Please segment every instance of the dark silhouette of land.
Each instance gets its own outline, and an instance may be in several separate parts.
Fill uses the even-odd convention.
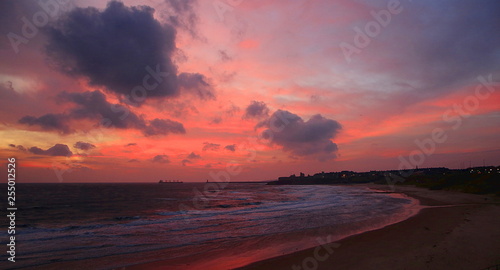
[[[306,175],[300,172],[299,176],[293,175],[286,177],[279,177],[277,181],[271,181],[267,185],[307,185],[330,184],[355,184],[366,183],[408,185],[413,185],[428,188],[434,190],[455,190],[469,193],[484,194],[489,194],[493,193],[500,196],[500,166],[483,166],[481,167],[473,167],[465,169],[450,169],[442,167],[434,168],[418,168],[410,170],[393,170],[381,171],[359,172],[348,171],[334,172],[323,172],[312,175]]]

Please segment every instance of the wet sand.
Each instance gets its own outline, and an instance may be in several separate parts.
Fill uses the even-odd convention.
[[[470,269],[480,270],[500,264],[500,199],[488,196],[445,191],[432,191],[424,189],[406,186],[396,186],[394,192],[403,193],[419,200],[424,208],[416,215],[404,221],[376,230],[352,236],[333,243],[329,246],[312,248],[281,256],[257,262],[238,269],[274,269],[409,269]],[[363,185],[376,189],[392,192],[387,186],[379,185]]]
[[[477,195],[446,191],[435,191],[407,186],[396,186],[394,191],[383,185],[358,185],[384,192],[402,193],[419,200],[422,208],[419,213],[401,222],[390,225],[383,228],[354,235],[329,244],[303,250],[297,245],[297,252],[258,261],[266,250],[273,251],[269,254],[275,254],[272,244],[261,245],[260,253],[252,254],[246,253],[240,254],[240,250],[231,250],[230,255],[224,261],[218,252],[227,254],[228,250],[220,251],[211,251],[207,253],[217,259],[198,263],[195,258],[164,261],[160,260],[150,263],[130,265],[121,269],[229,269],[237,267],[242,270],[317,269],[404,269],[408,270],[419,269],[462,269],[481,270],[500,264],[500,198],[486,195]],[[157,258],[161,258],[161,254],[156,253],[144,257]],[[239,259],[236,262],[229,259],[235,256]],[[240,267],[245,261],[251,264]]]

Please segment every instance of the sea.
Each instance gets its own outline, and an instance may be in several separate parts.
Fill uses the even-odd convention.
[[[358,186],[307,185],[272,186],[261,183],[150,183],[146,184],[124,183],[75,184],[67,183],[41,184],[21,184],[16,184],[16,263],[2,262],[9,269],[219,269],[232,269],[257,261],[320,245],[327,241],[333,242],[348,236],[379,228],[404,220],[418,212],[418,201],[400,194],[381,191]],[[1,226],[0,239],[2,245],[7,251],[8,238],[7,231],[8,221],[5,216],[0,221]],[[3,209],[8,208],[3,201]]]

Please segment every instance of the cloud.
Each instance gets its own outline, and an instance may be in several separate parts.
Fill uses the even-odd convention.
[[[201,156],[193,152],[192,152],[186,157],[187,158],[181,161],[182,166],[187,166],[188,164],[192,164],[195,163],[191,160],[196,160],[201,159]]]
[[[212,151],[216,151],[220,148],[220,144],[219,144],[204,142],[204,147],[203,145],[202,151],[206,151],[210,150]]]
[[[131,159],[126,162],[133,163],[141,162],[137,159]]]
[[[91,149],[96,148],[96,146],[90,143],[79,141],[77,142],[76,142],[73,146],[78,149],[86,151],[86,150],[90,150]]]
[[[181,73],[178,77],[178,82],[180,87],[186,92],[192,93],[198,97],[203,100],[214,100],[215,96],[214,91],[211,85],[207,82],[207,78],[203,75],[198,73]]]
[[[137,86],[143,86],[144,81],[154,89],[146,92],[148,96],[174,96],[178,94],[177,68],[170,58],[175,49],[176,30],[173,26],[160,24],[153,16],[154,9],[147,6],[126,7],[123,3],[112,0],[102,12],[93,7],[83,8],[75,8],[53,25],[47,27],[46,33],[48,38],[48,43],[46,51],[56,68],[66,74],[77,77],[86,77],[89,81],[90,85],[103,86],[110,91],[125,95],[130,94],[132,89]]]
[[[52,147],[46,150],[44,150],[38,147],[32,147],[27,150],[32,153],[37,155],[58,156],[64,156],[69,157],[73,155],[68,146],[64,144],[57,144]]]
[[[222,122],[222,118],[220,117],[214,117],[210,122],[210,124],[220,124]]]
[[[231,144],[233,145],[227,145],[223,148],[225,149],[233,152],[236,151],[236,144]]]
[[[265,103],[263,102],[256,101],[252,101],[250,105],[246,108],[244,118],[256,118],[267,117],[269,114],[269,109]]]
[[[125,147],[136,146],[137,146],[137,143],[129,143],[125,145]]]
[[[175,12],[176,13],[184,14],[183,13],[193,12],[193,4],[197,1],[195,0],[166,0],[165,2],[171,7],[172,7]]]
[[[42,130],[56,130],[64,135],[71,132],[70,127],[64,125],[64,120],[62,116],[58,113],[49,114],[44,117],[32,117],[34,116],[44,115],[47,110],[53,110],[53,93],[50,91],[38,91],[33,78],[24,74],[20,74],[13,70],[9,66],[8,71],[0,71],[0,106],[2,113],[0,113],[0,122],[7,123],[19,123],[21,116],[33,116],[23,119],[23,124],[35,126]],[[16,68],[21,69],[21,72],[31,72],[25,68],[28,67],[20,60]],[[9,64],[9,59],[5,59],[2,63]],[[3,57],[0,49],[0,59],[3,59]],[[14,74],[10,74],[11,70]]]
[[[149,125],[146,126],[144,130],[144,134],[147,136],[162,135],[166,135],[170,133],[183,134],[187,133],[186,132],[183,125],[181,123],[167,119],[158,119],[158,118],[149,122]]]
[[[198,37],[196,25],[199,20],[194,9],[194,5],[196,2],[196,0],[164,0],[167,6],[168,14],[162,14],[170,24],[178,28],[185,30],[190,33],[194,37]]]
[[[113,127],[121,129],[133,128],[142,131],[145,136],[164,135],[171,133],[182,134],[186,133],[185,129],[182,123],[167,119],[155,119],[148,121],[137,115],[128,108],[122,105],[110,103],[106,100],[106,96],[98,90],[79,93],[73,93],[63,92],[57,96],[59,100],[76,104],[77,106],[71,109],[66,114],[47,114],[41,117],[27,116],[22,117],[18,122],[23,124],[32,125],[38,125],[47,130],[57,130],[63,133],[70,133],[70,120],[90,119],[97,122],[101,122],[103,127]]]
[[[160,163],[170,163],[170,162],[167,155],[155,155],[157,156],[153,157],[151,161],[153,162]]]
[[[292,113],[282,110],[278,110],[267,119],[258,124],[257,127],[266,127],[262,134],[264,138],[268,138],[272,144],[283,146],[283,150],[298,156],[306,156],[313,155],[322,160],[328,160],[336,157],[336,153],[338,149],[336,144],[331,141],[341,129],[341,125],[337,121],[326,118],[318,114],[313,116],[307,121]]]
[[[110,1],[105,9],[101,11],[93,7],[83,8],[76,8],[69,12],[56,23],[48,26],[45,32],[48,38],[48,43],[45,50],[54,68],[70,76],[87,78],[90,85],[103,87],[107,90],[121,95],[126,99],[138,105],[147,97],[171,97],[178,96],[181,90],[185,93],[192,93],[204,100],[215,99],[214,90],[204,75],[197,73],[178,73],[177,67],[172,58],[177,49],[175,41],[176,37],[176,27],[180,27],[194,33],[194,26],[197,18],[193,10],[193,1],[184,1],[170,0],[165,2],[167,8],[171,14],[162,14],[168,23],[162,25],[154,16],[155,10],[148,6],[127,7],[122,2]]]
[[[45,130],[56,130],[61,132],[65,134],[70,133],[70,129],[66,122],[68,118],[62,114],[47,114],[40,117],[29,116],[25,116],[18,120],[19,123],[24,124],[31,126],[37,125],[38,126]]]
[[[106,119],[110,127],[123,128],[144,128],[145,126],[144,120],[132,112],[126,107],[122,105],[109,103],[106,99],[106,96],[98,90],[93,91],[89,91],[81,93],[74,93],[62,92],[58,97],[59,99],[77,104],[78,106],[70,111],[71,118],[80,119],[93,119],[99,121],[102,119]]]
[[[225,50],[220,50],[218,51],[220,59],[224,62],[232,60],[232,56],[231,58]]]
[[[225,114],[229,116],[233,116],[236,113],[240,111],[240,108],[237,106],[233,104],[231,104],[224,112]]]
[[[191,152],[187,157],[187,159],[200,159],[201,157],[201,156],[193,152]]]
[[[17,145],[17,146],[14,144],[9,144],[9,147],[15,148],[19,150],[24,152],[28,150],[23,146],[21,145]]]

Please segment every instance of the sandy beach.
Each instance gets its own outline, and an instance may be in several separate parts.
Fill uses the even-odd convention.
[[[418,214],[402,222],[379,229],[352,236],[336,242],[326,249],[317,247],[254,263],[238,269],[365,269],[486,269],[500,264],[500,208],[499,199],[489,196],[446,191],[433,191],[407,186],[397,186],[394,192],[403,193],[419,200],[423,208]],[[371,188],[392,192],[387,186],[377,185],[367,185]]]
[[[304,248],[298,240],[294,253],[281,252],[278,244],[285,238],[289,241],[294,235],[287,234],[255,239],[236,249],[229,246],[214,250],[200,247],[200,256],[180,256],[176,259],[164,259],[167,251],[161,250],[131,254],[109,256],[78,261],[56,262],[38,267],[38,269],[114,269],[113,264],[118,261],[125,266],[115,269],[176,269],[274,269],[409,269],[460,269],[483,270],[500,264],[500,199],[486,195],[478,195],[455,192],[430,190],[408,186],[397,186],[393,192],[387,186],[379,185],[358,185],[370,188],[377,192],[390,192],[401,193],[419,200],[421,210],[415,215],[403,221],[378,229],[353,235],[328,244],[323,236],[323,245],[314,247],[314,243]],[[305,232],[297,233],[296,237],[313,236],[315,229],[309,234]],[[336,232],[323,231],[322,235]],[[276,254],[284,254],[275,258]]]
[[[354,235],[326,245],[300,250],[299,246],[297,252],[255,262],[237,269],[243,270],[272,269],[378,269],[464,269],[477,270],[488,269],[500,264],[500,199],[486,195],[469,194],[458,192],[430,190],[408,186],[397,186],[394,191],[383,185],[358,185],[384,192],[402,193],[419,200],[422,207],[419,213],[401,222],[390,225],[383,228]],[[130,266],[126,269],[188,269],[231,269],[232,262],[219,260],[205,264],[184,261],[174,262],[158,261],[150,263]],[[243,257],[250,257],[255,261],[259,258],[245,254],[239,254]],[[192,267],[203,265],[203,268]]]

